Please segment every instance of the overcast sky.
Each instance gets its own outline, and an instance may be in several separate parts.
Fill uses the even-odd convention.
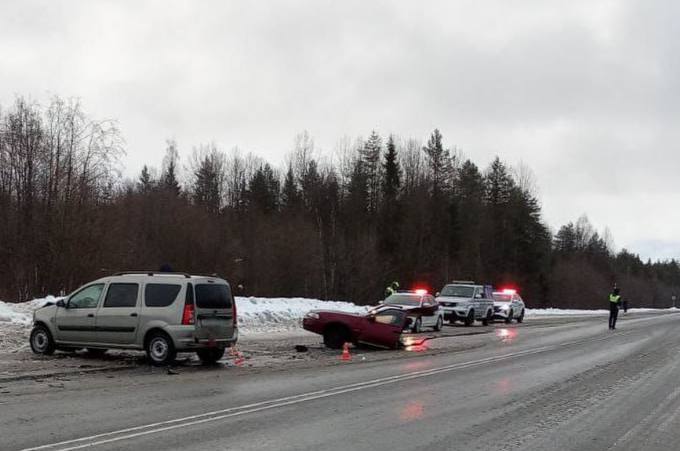
[[[166,138],[175,137],[184,156],[197,144],[214,142],[225,151],[235,146],[280,165],[296,134],[307,129],[320,149],[330,153],[343,136],[366,136],[372,130],[425,140],[434,127],[441,130],[448,146],[455,146],[484,168],[496,154],[513,166],[522,160],[535,171],[546,221],[555,229],[585,213],[599,230],[609,225],[617,245],[652,258],[680,257],[680,177],[680,26],[680,1],[509,1],[375,2],[365,1],[262,1],[112,2],[5,1],[0,4],[0,105],[7,107],[18,94],[45,103],[51,94],[79,98],[91,117],[117,119],[127,143],[126,173],[135,174],[145,162],[160,167]]]

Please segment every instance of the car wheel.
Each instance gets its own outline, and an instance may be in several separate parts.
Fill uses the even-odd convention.
[[[493,314],[490,310],[488,310],[486,316],[482,321],[482,323],[484,326],[488,326],[492,320]]]
[[[213,364],[222,358],[225,352],[225,348],[211,348],[207,349],[196,350],[196,353],[201,361],[205,364]]]
[[[508,315],[505,319],[505,323],[508,324],[510,324],[512,322],[513,316],[513,312],[511,309],[508,313]]]
[[[422,330],[422,321],[421,317],[418,317],[415,321],[411,331],[414,333],[420,333]]]
[[[332,349],[341,349],[345,343],[349,341],[349,334],[347,330],[343,327],[339,326],[332,326],[325,329],[323,336],[325,346]]]
[[[53,354],[56,348],[56,345],[48,329],[42,325],[36,325],[31,332],[30,337],[30,345],[33,352],[39,354],[49,355]]]
[[[96,348],[86,348],[88,354],[95,357],[99,357],[103,356],[106,352],[107,351],[106,349]]]
[[[148,339],[146,347],[146,352],[149,359],[154,366],[166,365],[170,363],[175,359],[176,351],[173,343],[169,336],[162,332],[156,332]]]
[[[440,316],[439,316],[435,325],[434,328],[435,331],[441,331],[443,327],[443,318]]]
[[[517,317],[517,321],[518,323],[522,323],[524,318],[525,313],[524,309],[523,309],[519,317]]]
[[[466,317],[464,321],[464,325],[470,327],[468,326],[472,326],[474,322],[474,311],[475,310],[471,309]]]

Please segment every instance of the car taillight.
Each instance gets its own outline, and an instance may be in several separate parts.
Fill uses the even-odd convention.
[[[194,305],[192,304],[185,304],[183,312],[182,323],[182,325],[191,325],[195,324],[195,312]]]

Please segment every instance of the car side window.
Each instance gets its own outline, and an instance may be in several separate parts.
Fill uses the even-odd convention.
[[[480,299],[483,297],[481,288],[480,287],[476,287],[478,288],[475,288],[474,297],[476,299]]]
[[[86,287],[76,293],[68,300],[68,308],[96,308],[102,293],[104,286],[103,282],[102,284],[95,284]]]
[[[105,308],[126,307],[135,307],[137,304],[137,300],[139,288],[139,285],[135,283],[112,283],[108,288],[103,307]]]
[[[378,323],[390,325],[401,325],[405,313],[395,310],[390,310],[379,313],[375,317],[375,321]]]
[[[164,307],[169,306],[174,303],[182,286],[177,284],[155,284],[146,284],[144,296],[145,300],[145,305],[148,307]]]

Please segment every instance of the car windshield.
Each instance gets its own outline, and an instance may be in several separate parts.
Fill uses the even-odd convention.
[[[494,300],[500,302],[510,302],[512,301],[512,297],[511,295],[495,293],[493,295]]]
[[[416,295],[408,294],[395,294],[388,297],[385,301],[385,303],[394,305],[413,306],[420,306],[420,296]]]
[[[453,297],[472,298],[474,291],[474,287],[470,286],[452,285],[447,285],[441,290],[440,296]]]

